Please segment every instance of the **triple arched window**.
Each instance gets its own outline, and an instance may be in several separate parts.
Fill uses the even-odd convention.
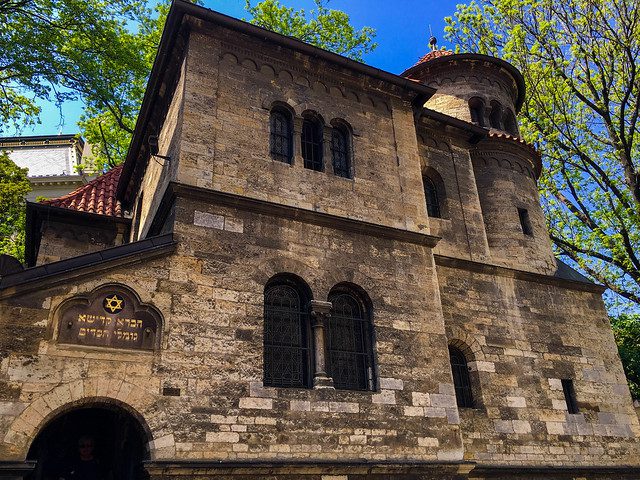
[[[331,155],[331,165],[336,176],[347,178],[353,178],[352,153],[352,139],[351,130],[344,120],[338,119],[331,120],[332,128],[326,129],[322,117],[314,111],[308,111],[302,114],[301,124],[296,123],[296,132],[299,127],[299,154],[302,158],[304,168],[319,171],[325,171],[325,142],[329,148],[326,153]],[[274,160],[289,164],[293,163],[296,144],[294,130],[294,118],[291,112],[287,107],[278,104],[271,109],[270,116],[270,155]],[[325,130],[331,132],[331,139],[325,139]]]
[[[329,315],[314,315],[313,328],[311,322],[311,296],[308,288],[301,279],[291,275],[275,276],[266,284],[264,295],[264,381],[265,386],[311,388],[317,375],[328,375],[336,389],[359,390],[374,390],[372,327],[368,302],[365,295],[348,286],[341,285],[334,288],[328,298],[331,307]],[[326,359],[326,365],[319,365],[318,358]]]

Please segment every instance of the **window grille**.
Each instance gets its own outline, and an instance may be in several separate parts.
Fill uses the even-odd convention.
[[[328,374],[333,378],[335,389],[362,390],[373,390],[372,355],[370,321],[360,302],[349,293],[339,293],[330,296],[329,301],[333,303],[332,313],[326,329],[327,347],[327,366]]]
[[[572,379],[561,379],[562,386],[565,399],[567,407],[568,413],[573,414],[579,413],[579,410],[576,397],[574,385]]]
[[[332,128],[332,138],[331,145],[333,168],[334,174],[341,177],[351,178],[351,171],[349,145],[347,132],[340,128]]]
[[[454,383],[456,398],[458,406],[462,408],[473,408],[474,403],[473,400],[472,389],[470,381],[467,362],[463,353],[456,348],[450,346],[449,349],[450,360]]]
[[[302,126],[301,143],[302,154],[304,162],[304,167],[312,170],[321,171],[323,170],[323,144],[322,127],[319,121],[310,119],[305,119]]]
[[[427,206],[427,211],[429,216],[436,218],[441,218],[441,214],[440,203],[438,194],[436,186],[432,179],[427,176],[423,176],[423,182],[424,190]]]
[[[275,110],[271,112],[270,123],[270,151],[271,157],[275,160],[290,164],[292,163],[293,141],[293,131],[290,116],[282,110]]]
[[[269,386],[290,387],[307,387],[311,376],[309,371],[310,365],[310,354],[308,316],[305,310],[305,302],[297,289],[290,285],[279,284],[267,288],[265,292],[264,315],[264,384]]]

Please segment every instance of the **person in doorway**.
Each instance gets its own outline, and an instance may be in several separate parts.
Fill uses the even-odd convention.
[[[113,480],[111,473],[100,461],[95,454],[95,441],[93,437],[86,435],[82,435],[78,441],[78,454],[76,460],[72,463],[70,467],[65,470],[59,478],[59,480]]]

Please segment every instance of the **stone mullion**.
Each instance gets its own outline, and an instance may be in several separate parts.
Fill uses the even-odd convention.
[[[293,164],[298,166],[304,167],[304,162],[302,157],[301,138],[303,118],[299,117],[295,117],[293,124],[293,155]]]
[[[313,300],[310,303],[311,319],[311,323],[313,334],[314,361],[313,384],[314,389],[333,388],[333,380],[327,375],[326,368],[325,324],[329,320],[332,303]]]
[[[333,173],[333,167],[331,147],[332,127],[329,125],[325,125],[323,128],[323,171],[329,173]]]

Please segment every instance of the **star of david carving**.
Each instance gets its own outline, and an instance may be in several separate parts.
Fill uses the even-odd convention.
[[[114,294],[110,297],[105,297],[103,304],[104,309],[108,312],[112,313],[116,313],[120,312],[123,308],[124,299],[116,294]]]

